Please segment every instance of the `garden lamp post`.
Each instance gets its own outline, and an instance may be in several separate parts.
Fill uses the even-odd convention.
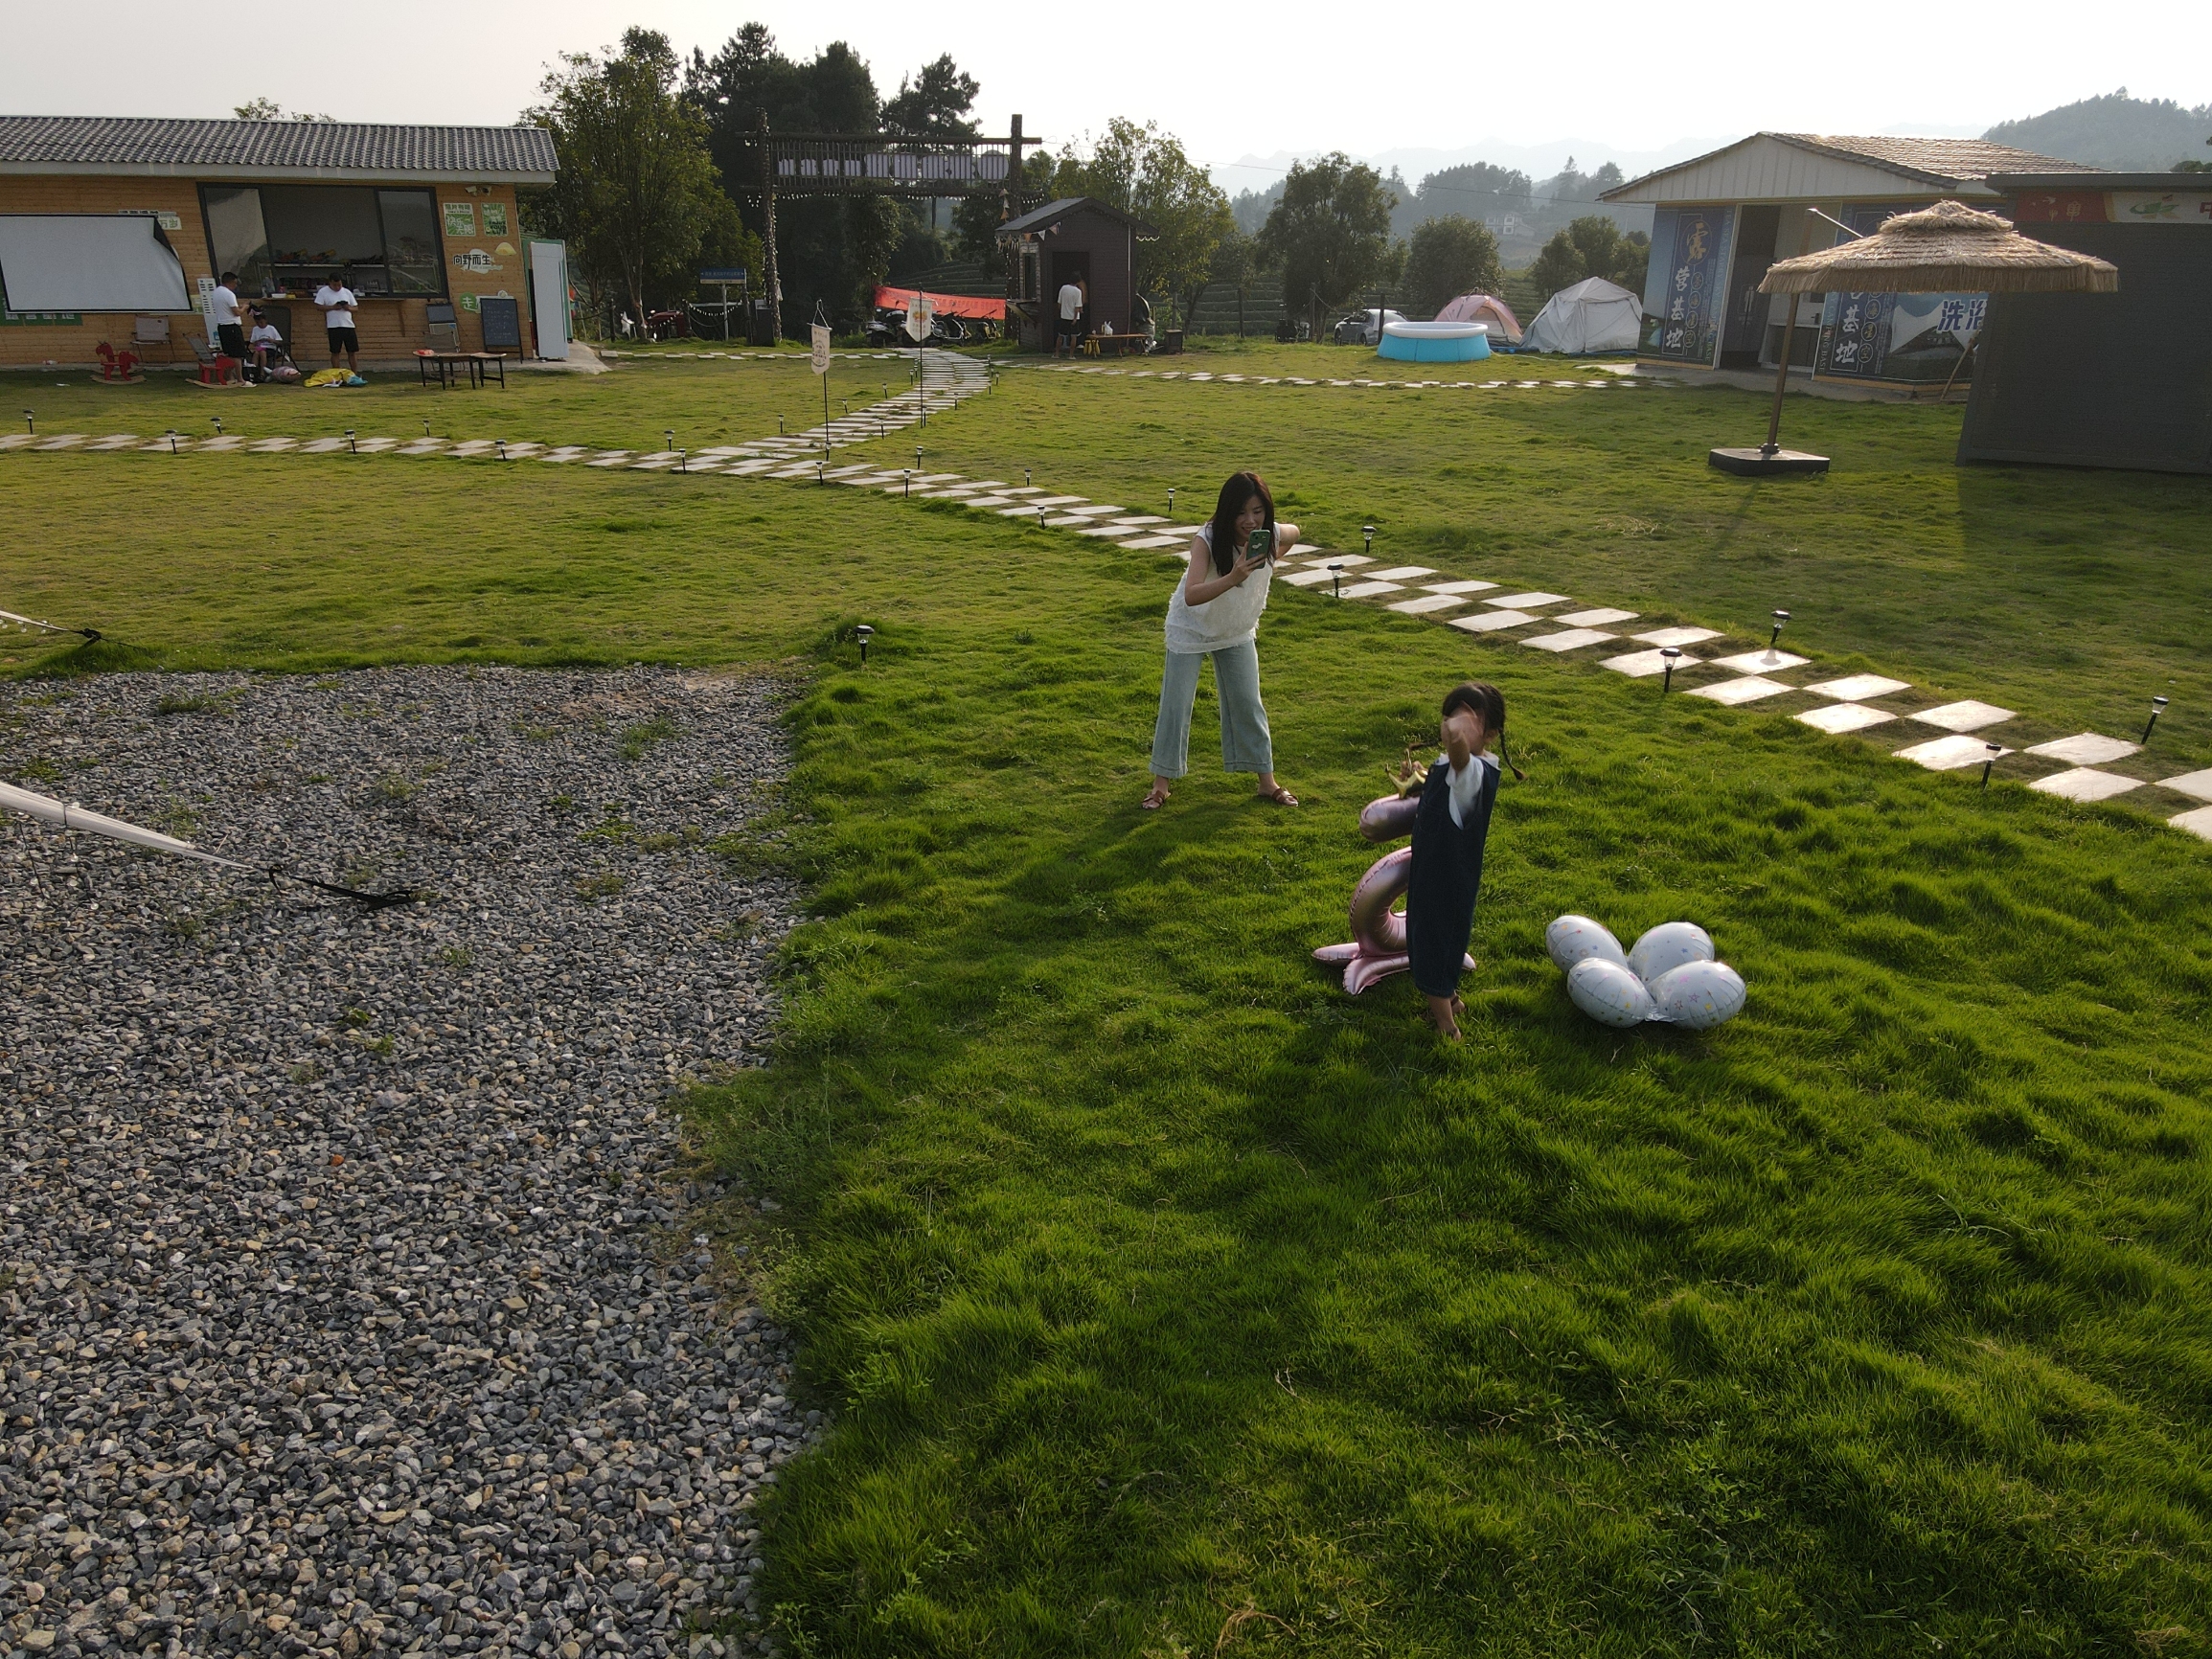
[[[1167,493],[1167,505],[1168,514],[1172,519],[1174,509],[1174,500],[1176,492],[1176,487],[1170,487]]]
[[[668,450],[673,452],[674,448],[673,429],[663,429]]]
[[[222,436],[224,431],[222,420],[218,415],[211,418],[218,438]]]
[[[1988,787],[1995,760],[2002,753],[2001,746],[1995,742],[1985,742],[1985,758],[1980,785],[1985,791]]]
[[[859,645],[862,667],[866,666],[870,645],[875,629],[869,625],[862,624],[855,626],[855,635]]]
[[[2171,700],[2165,695],[2155,695],[2152,700],[2152,710],[2142,735],[2141,742],[2147,744],[2159,716]]]
[[[169,428],[166,433],[171,451],[172,455],[178,453],[178,434],[175,428]]]
[[[1770,662],[1774,661],[1778,654],[1776,649],[1779,634],[1790,618],[1790,612],[1786,609],[1776,609],[1771,613],[1773,621],[1767,659]]]
[[[423,429],[423,435],[425,439],[431,436],[430,425],[430,420],[426,417],[422,419],[422,422]]]
[[[912,474],[911,469],[902,469],[901,475],[902,479],[902,492],[904,497],[910,498]]]
[[[1326,566],[1332,577],[1333,598],[1341,600],[1341,563],[1334,562]]]
[[[355,435],[355,429],[348,428],[345,433],[350,453],[357,454],[357,444]]]
[[[27,408],[23,413],[27,425],[27,433],[32,436],[35,435],[34,412]]]
[[[1661,648],[1660,653],[1663,659],[1663,673],[1662,693],[1663,697],[1671,689],[1671,678],[1681,653],[1679,648],[1671,646]]]

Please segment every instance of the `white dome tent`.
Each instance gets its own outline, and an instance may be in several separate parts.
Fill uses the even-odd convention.
[[[1555,293],[1525,330],[1520,351],[1578,354],[1636,352],[1642,324],[1642,305],[1639,296],[1605,279],[1592,277]]]

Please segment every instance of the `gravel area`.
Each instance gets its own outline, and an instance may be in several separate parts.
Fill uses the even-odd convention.
[[[0,687],[0,777],[262,864],[430,896],[384,911],[11,817],[0,821],[0,1654],[409,1653],[719,1655],[766,1645],[755,1620],[753,1496],[821,1425],[787,1400],[787,1340],[745,1297],[742,1252],[708,1246],[705,1207],[745,1200],[693,1181],[668,1098],[680,1079],[748,1062],[776,1011],[764,962],[791,917],[795,890],[710,847],[771,806],[785,763],[774,683],[641,670],[608,673],[431,668],[301,676],[123,674],[71,685]]]

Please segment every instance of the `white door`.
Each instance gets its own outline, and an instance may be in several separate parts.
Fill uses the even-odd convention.
[[[569,356],[569,302],[564,242],[534,240],[529,241],[531,292],[538,355],[543,359],[564,361]]]

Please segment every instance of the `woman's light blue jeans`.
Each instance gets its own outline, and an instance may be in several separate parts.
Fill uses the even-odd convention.
[[[1214,663],[1224,768],[1232,772],[1269,773],[1273,770],[1270,731],[1261,698],[1256,644],[1250,641],[1203,654],[1168,651],[1151,761],[1153,776],[1177,780],[1187,773],[1190,728],[1202,655],[1210,655]]]

